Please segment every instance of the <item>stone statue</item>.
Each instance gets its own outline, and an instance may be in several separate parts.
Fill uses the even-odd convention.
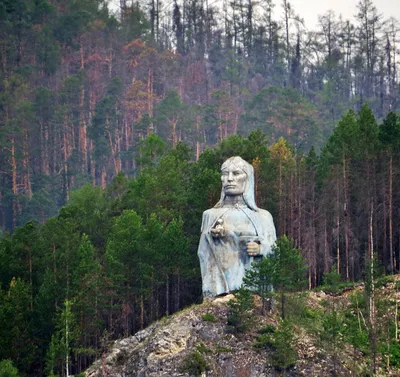
[[[224,162],[221,168],[221,177],[222,185],[221,198],[214,208],[206,210],[203,214],[200,241],[198,251],[201,269],[203,293],[204,297],[213,297],[239,289],[246,271],[254,260],[271,253],[271,248],[276,239],[276,233],[272,217],[268,211],[260,209],[256,206],[254,194],[254,168],[240,157],[236,156],[230,158]]]

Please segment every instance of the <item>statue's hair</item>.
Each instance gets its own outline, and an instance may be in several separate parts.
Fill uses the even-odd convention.
[[[255,187],[254,182],[254,171],[253,166],[244,160],[239,156],[233,156],[228,159],[223,163],[221,167],[221,171],[222,171],[229,166],[233,164],[234,166],[246,173],[247,179],[245,189],[243,195],[244,202],[246,203],[249,208],[255,211],[258,211],[258,208],[255,202],[254,187]],[[215,208],[219,208],[223,207],[225,196],[223,189],[221,189],[221,197],[219,202],[215,206]]]

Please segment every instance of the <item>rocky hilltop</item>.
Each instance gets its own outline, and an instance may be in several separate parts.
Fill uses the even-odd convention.
[[[253,324],[249,330],[242,334],[236,334],[227,329],[228,301],[235,297],[231,295],[193,306],[159,321],[130,337],[116,341],[110,347],[109,352],[91,366],[86,373],[86,377],[120,377],[159,377],[200,376],[247,377],[281,376],[283,371],[272,364],[273,348],[256,349],[254,345],[261,329],[279,325],[280,320],[277,308],[267,315],[261,315],[260,301],[256,299],[256,307],[253,311]],[[361,376],[368,375],[366,361],[362,353],[355,348],[337,338],[323,342],[316,334],[309,331],[299,322],[293,326],[293,346],[298,358],[291,367],[284,371],[285,376]],[[306,305],[299,309],[305,311],[312,321],[313,313],[318,312],[323,314],[327,307],[343,308],[350,304],[348,292],[336,296],[328,295],[323,292],[311,292],[302,298]],[[384,376],[388,375],[399,376],[395,370],[386,371],[377,374]],[[354,290],[363,290],[361,286]]]

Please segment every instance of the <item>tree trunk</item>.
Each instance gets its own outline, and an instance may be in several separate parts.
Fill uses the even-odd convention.
[[[197,116],[196,119],[196,129],[197,133],[196,142],[196,161],[198,161],[200,156],[200,116]]]
[[[349,267],[349,220],[350,212],[348,200],[348,189],[346,163],[347,162],[345,156],[343,156],[343,179],[344,201],[344,215],[345,237],[345,247],[346,269],[346,280],[348,281],[350,280]]]
[[[179,270],[178,269],[177,276],[176,288],[175,301],[175,312],[177,312],[179,310],[180,306],[180,297],[181,293],[180,290],[181,278],[181,274]]]
[[[283,181],[282,174],[282,162],[279,162],[279,224],[278,226],[281,234],[284,234],[283,217],[283,184],[282,179]]]
[[[48,147],[49,135],[48,124],[42,119],[40,122],[40,153],[41,171],[43,174],[48,175],[50,174],[49,163]]]
[[[329,263],[328,241],[327,223],[327,219],[325,216],[324,223],[324,272],[325,274],[329,272],[330,268]]]
[[[69,199],[69,194],[68,175],[68,165],[67,161],[68,157],[67,144],[67,137],[66,130],[67,132],[67,127],[68,126],[64,125],[65,128],[63,132],[63,162],[64,182],[64,186],[65,200],[68,201]]]
[[[29,160],[28,143],[29,143],[28,138],[28,133],[25,129],[23,132],[23,159],[24,177],[23,181],[25,194],[26,194],[29,199],[32,198],[32,190],[30,172]]]
[[[17,166],[15,154],[15,140],[14,136],[12,136],[11,141],[11,157],[12,179],[12,191],[13,195],[12,204],[13,211],[12,220],[12,227],[14,230],[17,224],[17,218],[18,208],[16,196],[17,196]]]
[[[390,265],[391,273],[394,274],[396,266],[395,259],[395,257],[393,249],[393,157],[391,153],[390,157],[389,168],[389,247],[390,261]]]
[[[177,129],[177,127],[178,119],[171,119],[173,120],[168,119],[168,122],[171,124],[172,128],[172,136],[171,134],[172,147],[175,148],[178,142]]]
[[[149,68],[148,73],[148,91],[147,95],[148,103],[148,112],[150,120],[150,121],[148,129],[148,134],[154,133],[154,127],[152,119],[153,119],[153,72],[151,68]],[[157,15],[157,19],[158,21],[158,17]]]
[[[107,115],[106,120],[106,131],[108,136],[111,152],[111,156],[112,156],[115,173],[116,176],[118,174],[120,170],[120,166],[118,157],[116,156],[116,152],[114,146],[111,133],[109,127],[109,120]]]
[[[79,153],[81,161],[81,172],[85,174],[85,172],[86,174],[88,169],[87,158],[87,135],[86,124],[84,114],[84,105],[85,91],[83,85],[81,90],[80,97],[80,110],[79,133]]]
[[[167,317],[170,313],[170,279],[169,274],[167,275],[166,284],[166,315]]]
[[[371,288],[370,286],[369,309],[370,328],[371,334],[371,341],[373,357],[373,370],[374,376],[376,373],[376,351],[377,353],[376,344],[376,318],[375,299],[375,295],[374,268],[375,270],[374,261],[374,257],[373,252],[374,248],[373,227],[373,214],[374,208],[373,204],[373,200],[371,197],[370,207],[369,232],[369,247],[370,269],[370,280]]]
[[[101,169],[100,185],[102,188],[106,188],[107,184],[107,174],[106,169],[103,165]]]
[[[336,242],[337,246],[336,250],[337,264],[337,273],[340,274],[340,212],[339,203],[340,199],[339,190],[339,179],[337,182],[337,209],[336,220],[337,238]]]
[[[141,295],[140,300],[140,329],[142,330],[144,327],[144,300],[143,295]]]

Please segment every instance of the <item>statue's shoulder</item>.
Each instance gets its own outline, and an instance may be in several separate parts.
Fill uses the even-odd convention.
[[[218,208],[210,208],[203,212],[203,218],[205,218],[214,217],[219,215],[220,209]]]
[[[203,212],[202,220],[202,224],[201,229],[202,232],[209,229],[216,220],[220,214],[218,208],[212,208]]]
[[[268,221],[273,221],[273,219],[271,213],[269,211],[262,209],[259,208],[258,211],[259,215]]]

